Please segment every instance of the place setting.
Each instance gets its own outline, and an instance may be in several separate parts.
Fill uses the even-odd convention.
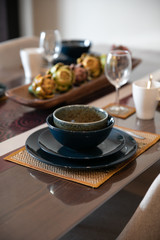
[[[114,121],[113,117],[109,116],[106,125],[108,126],[101,129],[100,130],[98,126],[95,130],[79,130],[79,131],[62,128],[57,128],[54,122],[52,114],[47,118],[48,129],[43,129],[38,132],[34,133],[27,139],[26,144],[26,148],[29,153],[42,161],[50,164],[55,166],[68,168],[79,169],[99,169],[103,167],[108,167],[124,161],[135,152],[136,148],[136,142],[132,138],[128,137],[123,134],[118,130],[113,129]],[[72,106],[68,106],[68,108],[78,108],[82,111],[87,108],[92,110],[92,108],[87,106],[77,105]],[[62,113],[66,107],[62,107]],[[109,160],[112,155],[112,161]],[[65,115],[68,116],[69,114]]]
[[[46,127],[34,132],[26,139],[25,146],[6,157],[5,159],[36,170],[79,183],[92,187],[97,188],[117,172],[121,170],[152,145],[159,139],[159,135],[137,131],[116,126],[115,123],[114,118],[103,109],[87,105],[69,105],[58,108],[46,118],[47,127]]]

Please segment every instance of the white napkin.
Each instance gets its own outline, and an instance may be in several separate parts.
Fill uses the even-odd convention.
[[[144,197],[133,216],[132,217],[121,233],[117,239],[118,240],[143,240],[159,240],[160,238],[160,174],[159,174],[154,181],[147,192]]]

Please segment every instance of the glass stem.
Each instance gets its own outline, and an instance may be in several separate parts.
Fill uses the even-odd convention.
[[[116,87],[116,105],[119,106],[119,89],[120,88]]]
[[[52,62],[48,62],[48,68],[51,68],[53,66]]]

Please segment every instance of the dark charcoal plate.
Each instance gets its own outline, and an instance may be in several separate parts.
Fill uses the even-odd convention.
[[[118,151],[123,148],[123,147],[125,143],[124,138],[119,132],[114,129],[113,128],[109,136],[100,144],[96,147],[95,147],[90,150],[82,150],[80,151],[69,148],[62,145],[56,140],[50,132],[48,128],[47,130],[45,130],[40,134],[38,138],[38,142],[40,146],[44,151],[49,153],[56,157],[59,157],[67,159],[71,159],[78,160],[76,159],[82,160],[86,159],[91,160],[101,158],[103,158],[117,152]]]
[[[129,135],[119,130],[115,130],[124,137],[126,143],[124,147],[116,153],[111,156],[106,157],[101,159],[86,160],[82,160],[84,161],[76,159],[76,161],[59,157],[58,156],[56,157],[51,154],[47,153],[41,149],[38,143],[38,138],[40,134],[45,130],[43,129],[37,131],[30,135],[26,141],[26,149],[31,156],[42,162],[53,166],[74,169],[84,169],[82,170],[89,169],[94,169],[107,168],[123,162],[130,158],[130,157],[134,155],[137,149],[137,144],[135,140]]]

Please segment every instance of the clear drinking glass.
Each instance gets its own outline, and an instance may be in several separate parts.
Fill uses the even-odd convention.
[[[43,50],[43,57],[48,63],[49,67],[51,67],[53,63],[54,60],[60,55],[61,49],[61,39],[60,32],[57,30],[47,30],[40,33],[40,41],[39,45]]]
[[[110,110],[111,113],[117,114],[121,111],[125,111],[124,107],[120,106],[119,103],[119,89],[122,85],[126,84],[129,79],[131,72],[132,68],[132,64],[131,55],[128,51],[124,50],[111,50],[107,55],[105,67],[105,75],[108,80],[111,84],[115,86],[116,90],[116,99],[115,104],[111,106],[109,110]]]

